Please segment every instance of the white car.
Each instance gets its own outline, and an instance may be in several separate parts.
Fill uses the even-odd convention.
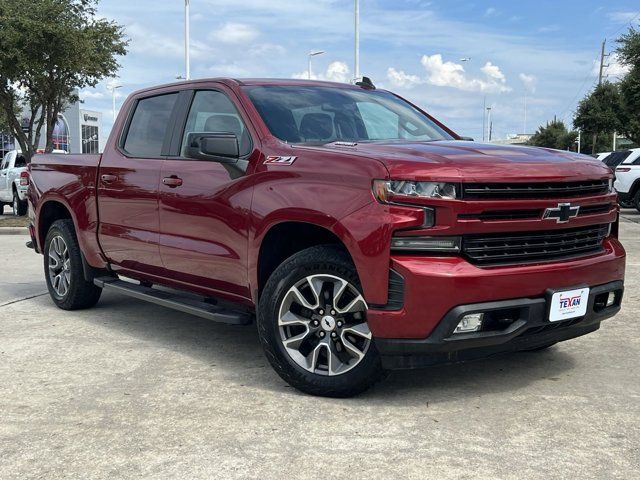
[[[628,150],[628,154],[624,160],[615,166],[615,177],[614,188],[618,193],[620,205],[625,206],[634,207],[640,211],[640,148]]]
[[[26,195],[29,182],[29,174],[27,170],[27,165],[25,157],[18,150],[12,150],[6,154],[0,165],[0,214],[2,214],[5,204],[9,204],[13,206],[13,213],[17,216],[24,216],[27,212],[28,205]]]

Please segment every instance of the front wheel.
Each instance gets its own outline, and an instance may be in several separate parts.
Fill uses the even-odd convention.
[[[12,204],[13,208],[13,214],[16,216],[25,216],[27,212],[28,206],[27,201],[20,200],[18,194],[15,190],[13,193],[13,200]]]
[[[288,383],[301,391],[315,395],[333,397],[349,397],[362,392],[379,380],[383,373],[379,356],[366,320],[367,305],[362,295],[357,273],[349,257],[341,249],[331,246],[317,246],[302,251],[292,256],[276,269],[267,282],[260,298],[257,321],[259,336],[269,362],[280,376]]]
[[[51,298],[58,307],[65,310],[73,310],[93,307],[99,300],[102,290],[84,278],[82,259],[72,220],[58,220],[51,226],[45,240],[44,251],[44,266],[46,282]]]

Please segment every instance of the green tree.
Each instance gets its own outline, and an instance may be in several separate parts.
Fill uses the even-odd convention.
[[[617,41],[619,46],[617,52],[620,63],[630,68],[629,71],[620,82],[619,87],[623,105],[622,110],[620,130],[624,135],[635,143],[640,145],[640,32],[631,26],[628,32],[620,37]]]
[[[574,127],[580,129],[585,143],[591,141],[592,146],[591,153],[596,153],[598,146],[598,138],[603,134],[607,134],[610,136],[616,131],[620,132],[622,127],[622,98],[619,85],[608,82],[604,82],[596,87],[593,91],[580,101],[573,123]]]
[[[96,0],[0,0],[0,109],[4,114],[11,130],[28,160],[35,153],[44,127],[46,127],[46,151],[53,150],[52,134],[59,114],[69,104],[77,100],[74,92],[78,89],[94,86],[103,79],[114,75],[119,67],[117,56],[126,54],[127,42],[124,38],[122,27],[111,21],[96,17]],[[15,114],[24,108],[29,112],[28,124],[24,125],[20,116]]]
[[[529,145],[565,150],[570,149],[574,144],[577,138],[577,132],[569,131],[566,126],[562,121],[554,120],[545,126],[540,126],[536,132],[528,142]]]

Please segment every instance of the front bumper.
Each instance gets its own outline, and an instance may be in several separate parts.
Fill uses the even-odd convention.
[[[595,286],[624,279],[625,263],[625,250],[615,237],[607,237],[603,243],[603,252],[594,255],[568,260],[525,265],[480,268],[468,262],[464,257],[456,256],[393,255],[391,261],[391,268],[403,278],[401,299],[392,306],[370,306],[367,317],[372,334],[377,338],[399,338],[422,339],[429,337],[448,312],[461,305],[522,299],[543,299],[548,289],[569,290],[579,286]]]
[[[580,318],[557,322],[549,322],[548,315],[551,290],[542,298],[531,299],[529,298],[458,306],[448,312],[429,337],[422,339],[403,339],[375,338],[376,346],[381,355],[384,368],[391,369],[403,369],[416,368],[439,364],[471,360],[508,352],[533,349],[577,337],[598,330],[601,321],[614,315],[619,311],[623,293],[623,281],[615,281],[591,288],[586,315]],[[460,334],[453,334],[454,330],[464,315],[471,313],[481,313],[498,318],[502,312],[508,312],[515,320],[503,329]],[[605,302],[609,292],[615,292],[615,302],[607,307]]]

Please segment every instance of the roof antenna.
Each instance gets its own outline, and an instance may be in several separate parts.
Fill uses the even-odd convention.
[[[358,81],[354,84],[362,88],[370,90],[375,90],[376,88],[375,86],[369,77],[363,76],[361,81]]]

